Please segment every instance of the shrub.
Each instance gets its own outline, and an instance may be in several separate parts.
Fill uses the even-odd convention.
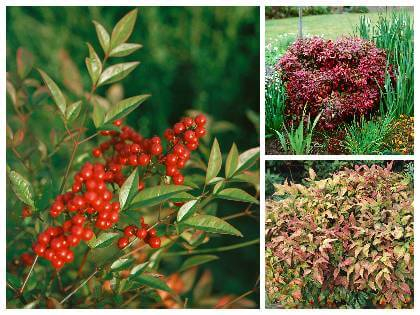
[[[298,6],[265,6],[265,15],[266,19],[278,19],[290,17],[296,17],[299,15]],[[320,15],[327,14],[331,13],[331,8],[327,6],[307,6],[302,8],[302,12],[303,16],[312,15]]]
[[[413,264],[414,226],[413,189],[407,176],[392,171],[392,162],[385,167],[374,166],[357,166],[353,169],[344,169],[323,180],[315,180],[316,174],[311,168],[305,185],[286,182],[276,186],[276,195],[283,199],[278,201],[266,200],[267,218],[267,242],[266,246],[267,286],[269,300],[273,303],[279,303],[281,307],[350,307],[354,308],[375,307],[387,307],[402,308],[413,307]]]
[[[387,142],[389,145],[391,153],[392,152],[403,154],[414,154],[414,117],[409,117],[404,115],[400,115],[400,117],[393,121],[391,128],[393,131],[389,137]]]
[[[357,38],[343,38],[335,41],[327,40],[317,37],[297,40],[279,61],[276,67],[286,85],[288,100],[286,112],[291,118],[298,119],[307,103],[310,114],[314,117],[323,111],[319,124],[319,128],[333,129],[350,118],[368,113],[379,104],[380,96],[380,87],[384,85],[386,65],[386,56],[384,51],[378,48],[371,42]]]

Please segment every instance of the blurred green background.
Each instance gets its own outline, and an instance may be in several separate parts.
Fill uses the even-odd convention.
[[[259,103],[259,7],[141,7],[135,28],[129,42],[141,43],[144,47],[129,57],[121,58],[120,62],[140,60],[142,64],[122,82],[125,97],[141,94],[152,94],[151,98],[127,117],[127,123],[146,136],[160,134],[191,109],[206,112],[213,120],[211,133],[218,138],[223,153],[227,153],[232,143],[237,143],[240,152],[259,145],[258,119]],[[16,50],[22,46],[34,55],[35,65],[49,74],[61,87],[71,85],[65,74],[69,74],[68,62],[70,58],[79,70],[85,91],[89,89],[90,83],[84,60],[88,53],[86,42],[91,42],[98,53],[102,52],[92,20],[97,20],[110,32],[117,21],[132,8],[128,7],[7,7],[7,71],[16,72]],[[259,245],[219,254],[220,259],[209,265],[213,275],[213,287],[215,293],[229,292],[239,295],[252,288],[259,274]],[[48,134],[59,122],[50,121],[50,116],[43,116],[35,111],[28,123],[31,129],[48,144]],[[8,211],[7,222],[7,241],[15,237],[22,204],[13,197],[8,202],[7,208],[14,211]],[[234,220],[233,225],[238,226],[248,240],[259,237],[259,220],[243,217]],[[37,177],[51,176],[51,188],[57,187],[69,154],[65,152],[55,156],[52,175],[36,173]],[[30,247],[32,239],[26,238],[7,252],[8,262]],[[212,246],[223,246],[238,242],[234,237],[224,237],[213,241]],[[218,215],[228,215],[241,210],[237,205],[236,210],[227,202]],[[7,106],[8,124],[15,129],[13,108]],[[7,154],[8,164],[19,169],[19,163],[12,154]],[[259,289],[248,298],[259,304]],[[65,89],[66,93],[73,101],[78,98]],[[107,88],[100,88],[97,94],[104,95]],[[34,70],[30,75],[39,78]]]
[[[123,83],[125,97],[144,93],[152,94],[152,98],[139,108],[137,114],[130,115],[130,123],[146,135],[160,133],[184,114],[185,110],[193,108],[210,114],[218,121],[223,120],[228,122],[219,125],[218,132],[223,132],[222,151],[227,150],[231,142],[235,140],[241,150],[257,144],[259,139],[253,124],[248,118],[247,111],[259,112],[259,8],[252,7],[140,7],[138,20],[129,42],[142,43],[143,48],[123,60],[140,60],[141,64]],[[34,54],[36,66],[42,68],[61,84],[63,79],[59,74],[63,55],[59,50],[64,49],[81,72],[85,90],[89,88],[89,77],[86,70],[84,60],[88,53],[86,42],[91,42],[97,52],[101,52],[92,21],[97,19],[110,32],[117,21],[132,8],[126,7],[7,7],[7,70],[15,69],[15,55],[18,47],[22,46]]]

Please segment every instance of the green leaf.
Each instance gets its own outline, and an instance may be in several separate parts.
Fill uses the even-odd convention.
[[[125,63],[121,63],[113,65],[105,69],[100,76],[98,81],[97,86],[101,86],[101,85],[113,83],[123,79],[136,68],[139,64],[139,62],[129,62]]]
[[[142,285],[156,289],[162,290],[165,291],[170,292],[172,291],[165,282],[158,278],[152,276],[146,275],[141,275],[134,277],[131,279]]]
[[[18,172],[11,170],[7,165],[7,170],[11,184],[12,184],[12,188],[17,197],[24,203],[27,205],[32,206],[30,207],[35,208],[33,196],[33,189],[29,181],[20,174]]]
[[[217,139],[214,139],[214,140],[210,154],[207,169],[206,176],[206,180],[205,181],[207,185],[213,178],[217,176],[221,168],[222,164],[222,158],[219,145]]]
[[[214,255],[199,255],[188,258],[187,261],[186,259],[179,270],[179,272],[182,272],[198,265],[205,264],[205,263],[219,259],[219,257]]]
[[[237,169],[234,173],[234,175],[235,175],[249,168],[258,160],[259,156],[259,147],[257,147],[248,150],[239,155],[239,161]]]
[[[225,174],[226,178],[231,178],[236,170],[238,163],[238,151],[237,147],[235,143],[233,143],[230,151],[227,157],[226,161],[225,170]]]
[[[139,193],[135,196],[130,207],[152,206],[160,203],[169,199],[179,193],[185,191],[192,189],[188,186],[176,185],[157,185],[159,186],[149,187],[144,189]]]
[[[246,192],[240,189],[236,188],[227,188],[217,193],[216,197],[223,199],[246,202],[257,204],[259,203],[258,200]]]
[[[192,227],[198,230],[201,230],[212,233],[227,234],[238,236],[242,236],[241,232],[225,221],[217,217],[209,215],[197,215],[184,220],[182,223],[187,226]]]
[[[100,59],[94,49],[91,45],[90,43],[87,43],[89,51],[89,58],[85,58],[86,66],[87,68],[93,84],[96,84],[102,72],[102,64]]]
[[[111,43],[110,45],[111,49],[112,49],[116,47],[127,40],[130,36],[133,30],[136,20],[138,10],[134,9],[125,15],[115,26],[112,32],[111,37]]]
[[[180,221],[187,216],[192,214],[195,211],[198,200],[191,200],[182,205],[179,210],[177,214],[177,219],[178,223]]]
[[[133,171],[123,184],[120,190],[119,195],[120,208],[123,210],[126,204],[130,202],[130,199],[132,199],[137,191],[138,191],[138,184],[139,180],[138,171],[136,167]]]
[[[112,244],[113,240],[117,238],[119,235],[119,233],[113,232],[109,232],[107,233],[103,233],[98,236],[100,237],[94,237],[89,241],[85,243],[91,248],[103,248],[108,246]]]
[[[149,264],[149,262],[145,262],[137,265],[131,269],[130,274],[131,277],[135,277],[135,276],[139,275],[144,272]]]
[[[82,101],[78,101],[74,103],[73,103],[67,107],[65,117],[67,121],[72,122],[79,116],[83,102]]]
[[[104,123],[105,115],[105,109],[101,106],[97,104],[93,106],[94,107],[92,115],[92,119],[96,128],[97,128],[101,127]]]
[[[105,54],[108,53],[110,45],[110,36],[104,27],[99,23],[95,21],[93,21],[100,44]]]
[[[54,101],[63,115],[65,115],[66,111],[66,107],[67,107],[65,98],[63,94],[55,82],[43,71],[39,69],[38,70],[44,82],[49,90],[52,97]]]
[[[33,67],[34,61],[33,55],[28,51],[20,46],[17,51],[16,61],[17,63],[17,72],[20,78],[23,79],[27,77],[27,76],[31,71]]]
[[[110,56],[113,57],[124,57],[129,55],[139,49],[142,48],[142,45],[133,43],[123,43],[112,49],[111,53],[110,51]]]
[[[133,262],[133,259],[131,258],[121,258],[115,261],[114,261],[110,267],[112,271],[117,271],[125,269]]]
[[[122,100],[110,108],[110,110],[106,113],[105,117],[104,122],[105,123],[111,122],[124,117],[126,116],[134,110],[148,98],[151,96],[149,95],[140,95],[132,97]]]

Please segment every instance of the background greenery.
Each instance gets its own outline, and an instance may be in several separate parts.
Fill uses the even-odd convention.
[[[147,7],[139,9],[139,17],[129,42],[140,42],[144,47],[123,61],[141,60],[141,65],[121,84],[125,97],[140,94],[152,94],[151,98],[127,118],[128,124],[146,136],[160,134],[191,109],[205,112],[212,119],[211,134],[219,139],[222,152],[227,152],[233,141],[237,144],[240,152],[258,145],[259,75],[259,9],[251,7],[220,8],[216,7]],[[19,47],[24,47],[34,55],[35,65],[51,75],[58,85],[69,87],[75,69],[79,69],[84,90],[88,89],[90,80],[85,65],[84,60],[88,53],[86,42],[92,42],[96,51],[101,52],[92,20],[97,20],[110,32],[117,21],[132,8],[124,7],[8,7],[7,12],[7,71],[16,72],[16,52]],[[213,295],[227,294],[239,295],[253,288],[259,273],[259,246],[255,245],[232,252],[220,253],[220,260],[208,264],[213,276]],[[8,244],[7,261],[13,264],[22,252],[28,251],[33,240],[23,234],[17,243],[13,241],[18,235],[17,226],[21,224],[21,203],[8,197],[7,207],[7,238]],[[59,117],[54,117],[44,108],[35,110],[28,121],[29,131],[44,141],[48,151],[52,151],[52,131],[63,129]],[[49,167],[34,175],[36,179],[47,178],[50,189],[46,198],[52,198],[58,187],[70,154],[62,150],[53,157]],[[259,234],[258,221],[247,217],[240,217],[234,222],[249,239],[257,238]],[[15,132],[19,127],[12,106],[7,106],[7,122]],[[211,241],[214,247],[228,245],[234,242],[235,238],[225,237]],[[14,156],[8,152],[6,161],[14,169],[25,171]],[[235,213],[242,209],[234,209],[227,202],[219,211],[220,216]],[[31,154],[38,149],[34,144],[18,148],[22,152]],[[258,305],[259,295],[257,290],[247,298],[255,303],[251,307]],[[86,143],[79,153],[90,152],[92,144]],[[98,94],[104,94],[107,90],[100,87]],[[40,77],[34,70],[30,76]],[[15,265],[10,267],[9,271],[15,270]],[[8,196],[13,194],[8,187]],[[174,266],[166,266],[169,271]]]

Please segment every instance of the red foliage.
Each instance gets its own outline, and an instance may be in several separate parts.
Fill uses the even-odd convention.
[[[288,103],[286,113],[297,118],[301,117],[306,103],[312,118],[322,111],[324,112],[318,123],[319,128],[333,129],[338,125],[349,118],[362,115],[370,111],[380,102],[380,87],[384,85],[386,69],[386,55],[384,51],[378,48],[371,42],[358,38],[343,38],[335,41],[314,37],[296,41],[279,61],[275,68],[281,73],[282,79],[286,85],[288,97]]]

